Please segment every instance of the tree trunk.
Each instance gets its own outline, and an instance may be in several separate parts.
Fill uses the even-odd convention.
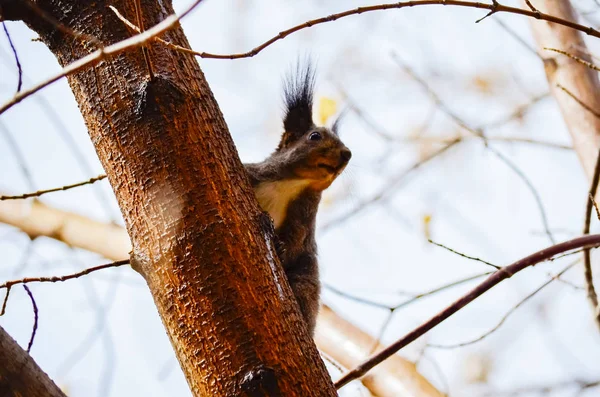
[[[127,234],[120,226],[100,222],[72,213],[48,206],[38,201],[28,202],[20,200],[12,201],[0,201],[0,222],[16,227],[32,238],[43,236],[53,238],[73,247],[82,248],[101,255],[110,260],[123,260],[131,248]],[[315,334],[315,341],[320,351],[347,369],[351,369],[368,357],[376,344],[376,340],[338,315],[327,306],[323,306],[320,311]],[[375,397],[438,397],[442,395],[429,381],[420,374],[415,365],[398,355],[394,355],[374,369],[360,381]]]
[[[594,173],[595,163],[600,143],[600,118],[585,108],[559,86],[564,87],[585,105],[596,112],[600,112],[600,85],[598,79],[597,72],[578,62],[564,55],[544,49],[552,48],[568,52],[585,60],[590,60],[582,35],[579,31],[548,22],[529,19],[537,43],[538,49],[544,60],[544,67],[550,89],[558,104],[573,141],[573,145],[578,155],[587,176],[590,180]],[[577,21],[576,16],[569,0],[532,0],[532,4],[542,12],[568,20]]]
[[[22,349],[14,339],[0,326],[0,396],[5,397],[67,397],[39,367],[27,352]]]
[[[259,209],[218,106],[193,56],[172,50],[158,43],[148,43],[154,78],[151,77],[140,48],[131,49],[67,77],[86,123],[90,136],[119,203],[132,244],[132,265],[146,280],[192,392],[196,396],[335,396],[336,392],[304,323],[273,248],[271,222]],[[123,0],[31,1],[43,12],[70,29],[96,38],[106,46],[132,36],[108,6],[113,5],[130,20],[135,20],[134,2]],[[23,20],[41,37],[63,67],[95,50],[93,43],[62,30],[21,1],[0,0],[2,18]],[[145,27],[153,26],[173,12],[170,1],[141,0]],[[161,36],[174,43],[189,46],[181,28],[177,27]]]

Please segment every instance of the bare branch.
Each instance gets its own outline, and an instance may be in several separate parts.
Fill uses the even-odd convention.
[[[4,196],[0,196],[0,201],[7,200],[24,199],[34,197],[38,197],[43,195],[49,193],[60,191],[65,191],[74,188],[94,183],[102,180],[108,177],[104,174],[96,177],[90,178],[89,180],[73,184],[55,188],[45,190],[41,190],[34,192],[30,193],[26,193],[19,195],[10,196],[6,195]]]
[[[56,397],[67,397],[60,389],[36,363],[30,355],[20,347],[18,343],[0,326],[0,386],[3,396],[33,396]]]
[[[512,161],[499,151],[489,146],[486,148],[493,153],[516,174],[525,184],[530,191],[535,200],[540,213],[541,218],[545,233],[552,244],[557,243],[550,228],[546,211],[539,193],[531,181],[519,167],[515,165]]]
[[[116,54],[128,49],[143,45],[150,40],[157,40],[177,50],[204,58],[221,59],[235,59],[253,57],[270,45],[298,31],[317,25],[338,20],[350,16],[376,11],[418,6],[435,5],[451,5],[461,7],[484,9],[491,10],[487,16],[497,12],[502,12],[532,17],[565,26],[585,33],[592,36],[600,38],[600,32],[591,26],[587,27],[578,23],[539,12],[503,5],[494,0],[492,4],[459,0],[419,0],[362,7],[311,20],[281,32],[248,52],[236,54],[215,54],[204,52],[197,52],[162,40],[158,40],[157,36],[173,27],[177,22],[195,8],[203,0],[196,0],[179,16],[171,15],[161,22],[145,32],[107,47],[101,48],[91,54],[72,63],[66,67],[58,74],[17,95],[0,107],[0,114],[7,110],[27,97],[43,88],[68,75],[92,66],[96,64],[108,56]],[[121,16],[122,20],[126,19]],[[128,26],[132,27],[129,22]]]
[[[2,316],[5,314],[8,300],[11,291],[11,287],[7,287],[6,292],[1,309],[0,310],[0,316]]]
[[[117,261],[89,268],[79,272],[63,276],[37,277],[31,277],[8,281],[0,285],[0,289],[6,288],[10,289],[13,285],[24,284],[39,282],[49,282],[53,283],[58,282],[62,282],[70,280],[81,277],[96,271],[102,270],[107,268],[111,268],[123,266],[129,264],[129,259]]]
[[[585,60],[575,55],[562,50],[556,49],[554,48],[544,47],[544,49],[555,52],[559,53],[566,56],[587,67],[596,71],[600,71],[600,67],[599,67],[595,65],[591,62]]]
[[[12,154],[16,159],[16,161],[23,175],[25,181],[29,189],[34,190],[35,186],[33,179],[26,162],[25,157],[19,146],[13,136],[13,135],[6,125],[0,120],[0,133],[6,141],[9,147]]]
[[[18,71],[18,79],[17,88],[16,92],[18,93],[21,89],[22,88],[23,76],[23,72],[19,57],[7,27],[5,22],[3,21],[2,23],[3,29],[5,33],[11,49],[13,53]]]
[[[36,200],[29,202],[14,200],[0,202],[0,222],[19,228],[32,239],[42,235],[61,241],[67,245],[84,249],[97,253],[111,260],[121,260],[127,258],[131,248],[130,239],[125,229],[115,224],[98,222],[86,217],[70,212],[57,210]]]
[[[340,317],[327,306],[323,306],[319,314],[320,318],[316,329],[315,340],[320,349],[346,368],[352,368],[365,359],[372,351],[374,346],[379,346],[373,337],[357,328],[347,321]],[[362,382],[371,392],[375,396],[401,396],[408,395],[418,397],[443,397],[442,393],[437,390],[425,379],[419,374],[414,364],[397,355],[395,355],[374,369]]]
[[[496,269],[501,269],[501,267],[493,264],[489,262],[476,257],[470,256],[466,254],[457,251],[453,249],[442,244],[436,242],[428,238],[428,242],[437,246],[445,249],[453,253],[465,258],[479,262],[483,263]]]
[[[517,309],[542,290],[554,281],[559,280],[562,275],[579,263],[579,259],[570,264],[533,291],[524,298],[507,312],[495,326],[477,338],[468,341],[450,345],[429,344],[426,346],[441,349],[452,349],[471,345],[481,341],[493,333],[501,327],[511,314],[515,312]]]
[[[485,272],[457,280],[418,294],[414,294],[408,299],[396,305],[392,306],[359,297],[349,293],[342,291],[327,284],[324,285],[327,289],[334,293],[347,299],[378,308],[388,310],[393,313],[397,310],[405,307],[421,299],[454,287],[477,279],[495,273],[493,272]]]
[[[525,0],[526,5],[536,14],[536,18],[539,19],[540,19],[541,14],[539,10],[538,10],[531,4],[530,0]]]
[[[202,0],[195,0],[192,4],[185,9],[179,16],[175,15],[171,15],[153,27],[144,32],[127,39],[97,50],[90,54],[64,67],[59,73],[36,85],[26,90],[22,91],[0,107],[0,115],[4,112],[41,89],[55,82],[64,77],[97,64],[108,56],[115,55],[131,48],[134,48],[142,45],[154,37],[176,26],[180,19],[184,17],[196,7]]]
[[[585,109],[591,113],[596,117],[600,118],[600,113],[592,108],[581,100],[581,99],[577,98],[572,92],[562,85],[558,83],[557,82],[556,86],[568,95],[580,105]]]
[[[597,219],[600,220],[600,209],[598,206],[598,204],[595,199],[593,195],[592,196],[590,193],[589,198],[592,202],[596,211]]]
[[[38,325],[39,316],[38,315],[38,308],[34,297],[32,293],[27,285],[23,284],[23,287],[28,295],[31,301],[33,309],[34,317],[34,322],[30,339],[28,343],[27,352],[30,353],[35,337],[37,331]]]
[[[583,36],[579,32],[561,26],[535,22],[530,20],[537,47],[543,54],[543,65],[550,90],[559,106],[562,115],[571,136],[573,145],[587,176],[591,179],[594,173],[595,163],[600,142],[600,119],[591,112],[583,111],[581,104],[573,100],[573,96],[592,109],[600,111],[600,85],[596,71],[587,64],[582,62],[559,51],[543,50],[548,48],[569,50],[582,60],[591,61]],[[576,13],[570,1],[566,0],[556,0],[554,1],[539,1],[536,5],[541,11],[570,20],[576,20]],[[570,95],[559,87],[558,84],[569,89],[574,95]]]
[[[321,24],[335,21],[349,16],[391,9],[398,9],[409,7],[432,5],[448,5],[462,7],[484,9],[491,10],[488,14],[478,22],[491,15],[498,12],[510,13],[535,18],[562,25],[585,33],[592,36],[600,38],[600,32],[590,26],[586,27],[575,22],[549,15],[536,10],[532,11],[524,9],[502,5],[495,0],[490,4],[476,2],[457,0],[417,0],[411,1],[382,4],[356,8],[305,22],[283,31],[249,51],[243,53],[229,54],[217,54],[205,52],[197,52],[190,49],[178,46],[168,42],[169,46],[178,50],[195,55],[202,58],[221,59],[236,59],[253,57],[274,43],[296,32]]]
[[[600,329],[600,307],[593,280],[593,276],[590,253],[589,249],[585,249],[583,253],[584,263],[584,276],[588,300],[592,306],[593,313],[598,326]],[[588,195],[587,205],[585,211],[585,219],[583,231],[584,236],[589,234],[594,201],[591,198],[595,197],[597,192],[598,186],[600,179],[600,150],[599,150],[594,173]]]
[[[103,45],[101,41],[92,35],[77,31],[67,26],[49,14],[35,3],[31,0],[25,0],[21,2],[38,16],[61,32],[65,34],[81,40],[89,42],[99,49],[103,47]]]
[[[500,152],[488,145],[488,140],[481,128],[473,128],[465,121],[447,106],[428,83],[403,62],[394,51],[392,56],[398,65],[416,81],[420,85],[425,89],[435,104],[459,126],[477,137],[481,138],[484,142],[488,150],[489,150],[512,170],[526,185],[531,192],[537,205],[545,232],[552,244],[556,243],[551,231],[543,202],[538,192],[529,179],[515,164]]]
[[[584,247],[595,247],[600,246],[600,235],[587,235],[552,246],[537,252],[495,272],[482,283],[420,326],[407,334],[344,375],[335,384],[338,389],[342,387],[351,381],[365,375],[368,371],[394,354],[399,350],[415,340],[451,316],[481,295],[502,281],[511,277],[518,272],[528,267],[549,259],[561,253]]]

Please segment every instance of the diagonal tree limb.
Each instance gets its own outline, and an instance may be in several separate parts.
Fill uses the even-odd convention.
[[[0,329],[0,370],[0,394],[4,397],[67,397],[39,366],[35,362],[31,356],[23,349],[18,344],[1,326]]]
[[[544,59],[544,68],[551,91],[557,102],[572,138],[573,144],[585,172],[591,182],[591,188],[589,193],[597,197],[597,189],[600,166],[600,100],[600,84],[597,71],[590,67],[592,63],[584,41],[580,32],[557,25],[540,23],[530,23],[539,49]],[[573,21],[577,19],[569,0],[538,0],[533,3],[540,11]],[[586,287],[596,322],[600,329],[600,307],[593,283],[592,270],[589,250],[584,250],[584,267]],[[586,218],[583,234],[589,233],[593,198],[587,197]]]
[[[358,379],[366,374],[372,369],[400,350],[444,321],[486,292],[501,282],[513,276],[517,273],[529,267],[550,259],[557,255],[580,248],[600,247],[600,234],[579,237],[565,242],[554,245],[532,254],[498,270],[491,275],[479,285],[428,320],[398,340],[372,356],[341,377],[335,384],[338,389],[344,386],[354,379]]]
[[[556,24],[542,23],[532,20],[530,24],[538,47],[538,52],[542,55],[544,62],[544,68],[551,92],[558,104],[573,141],[573,146],[576,151],[588,178],[593,178],[596,157],[600,143],[600,118],[585,109],[559,86],[564,87],[583,103],[596,111],[600,111],[600,84],[596,72],[574,59],[544,48],[552,48],[568,52],[586,61],[590,61],[582,34],[577,31]],[[576,17],[573,9],[568,0],[532,0],[533,5],[542,12],[546,12],[561,18],[566,18],[575,21]]]

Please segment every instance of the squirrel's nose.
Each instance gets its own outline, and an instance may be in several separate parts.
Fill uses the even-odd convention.
[[[351,151],[349,149],[345,148],[346,149],[341,150],[341,157],[344,162],[348,162],[351,159],[352,155]]]

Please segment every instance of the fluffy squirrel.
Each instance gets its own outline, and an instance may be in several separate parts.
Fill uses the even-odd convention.
[[[294,73],[286,79],[284,86],[285,112],[283,123],[284,131],[278,146],[272,154],[260,163],[244,164],[261,208],[273,219],[277,241],[278,254],[289,282],[310,332],[314,333],[319,306],[320,286],[315,235],[316,216],[322,193],[342,172],[351,158],[351,152],[341,141],[338,135],[339,118],[331,129],[315,126],[312,116],[313,96],[315,81],[314,68],[309,62],[304,66],[298,65]]]

